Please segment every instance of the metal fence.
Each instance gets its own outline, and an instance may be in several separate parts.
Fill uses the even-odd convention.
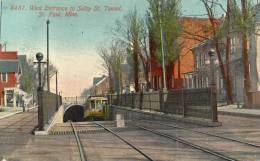
[[[108,95],[109,100],[109,104],[114,105],[122,106],[132,108],[137,108],[143,110],[149,110],[156,111],[173,114],[180,115],[184,117],[194,117],[208,119],[215,121],[217,121],[216,104],[216,96],[215,91],[210,88],[205,88],[201,89],[183,89],[165,92],[152,92],[146,93],[146,92],[126,94]]]
[[[75,96],[77,97],[65,97],[63,98],[63,102],[66,104],[85,104],[87,101],[88,97],[82,96],[83,97],[79,97]]]

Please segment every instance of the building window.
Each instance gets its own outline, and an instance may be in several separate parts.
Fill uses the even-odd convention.
[[[1,73],[1,81],[4,82],[8,82],[8,73]]]
[[[196,58],[196,62],[197,70],[200,66],[199,67],[200,64],[199,59],[199,55],[198,54]]]

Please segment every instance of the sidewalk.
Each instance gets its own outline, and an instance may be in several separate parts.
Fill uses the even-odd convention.
[[[218,114],[223,115],[237,116],[241,117],[252,118],[256,118],[260,119],[260,109],[249,109],[237,108],[237,105],[231,105],[227,106],[224,106],[218,107]]]
[[[0,107],[0,109],[7,109],[5,110],[0,112],[0,120],[7,117],[17,114],[23,112],[23,108],[21,107],[15,107],[17,108],[9,107]],[[29,110],[33,108],[26,108],[25,110],[27,110],[25,111]]]

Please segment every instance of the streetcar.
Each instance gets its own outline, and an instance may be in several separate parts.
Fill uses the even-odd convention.
[[[98,121],[103,120],[107,120],[109,116],[109,109],[107,104],[108,100],[107,97],[99,96],[90,96],[87,100],[87,107],[84,113],[84,116],[86,120],[94,120]]]

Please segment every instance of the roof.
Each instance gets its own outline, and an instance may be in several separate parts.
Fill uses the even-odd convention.
[[[0,59],[3,60],[16,60],[17,58],[17,52],[15,51],[0,51]]]
[[[93,85],[95,85],[99,82],[104,79],[105,76],[101,76],[103,77],[94,77],[93,80]]]
[[[90,101],[95,100],[104,100],[105,101],[109,99],[107,97],[99,96],[91,96],[87,99]]]
[[[109,77],[104,76],[106,77],[104,77],[95,84],[97,87],[99,85],[107,79]]]
[[[19,65],[18,61],[0,61],[0,72],[3,73],[13,73],[11,72],[18,73],[19,71]]]

